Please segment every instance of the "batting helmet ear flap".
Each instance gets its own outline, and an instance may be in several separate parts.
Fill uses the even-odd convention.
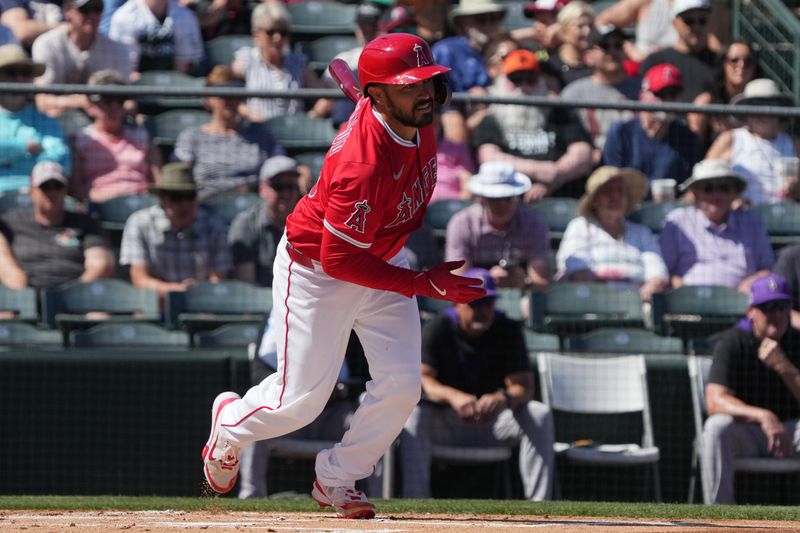
[[[447,104],[450,100],[451,93],[449,84],[447,78],[443,75],[433,77],[435,91],[434,96],[435,101],[438,105],[443,106]]]

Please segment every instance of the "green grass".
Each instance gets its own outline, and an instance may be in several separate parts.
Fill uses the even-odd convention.
[[[559,501],[538,503],[515,500],[398,500],[375,501],[380,514],[407,513],[452,513],[482,515],[487,514],[610,517],[624,517],[642,519],[708,519],[731,520],[770,520],[793,521],[800,520],[800,507],[759,506],[713,506],[672,504],[601,502],[579,502]],[[266,499],[262,500],[238,500],[231,498],[197,498],[102,496],[0,496],[0,509],[57,510],[157,510],[211,511],[311,512],[319,509],[309,498]]]

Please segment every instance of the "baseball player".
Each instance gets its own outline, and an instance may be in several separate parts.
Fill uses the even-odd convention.
[[[340,518],[373,518],[376,510],[363,493],[354,489],[356,480],[370,476],[376,463],[396,438],[421,395],[420,323],[415,294],[458,302],[468,302],[485,295],[481,280],[452,274],[464,261],[442,263],[422,272],[410,270],[402,248],[410,233],[420,227],[436,181],[436,148],[432,120],[435,106],[447,101],[446,67],[434,64],[428,43],[414,35],[397,33],[380,36],[366,45],[358,62],[358,73],[365,95],[329,148],[319,181],[299,203],[288,218],[274,266],[273,308],[278,354],[278,370],[242,397],[232,392],[221,393],[213,402],[211,435],[203,451],[205,480],[220,494],[232,490],[237,478],[240,450],[255,441],[277,437],[309,424],[322,411],[336,382],[351,330],[355,330],[364,348],[372,379],[367,385],[366,394],[340,444],[317,454],[312,496],[320,506],[332,506]]]

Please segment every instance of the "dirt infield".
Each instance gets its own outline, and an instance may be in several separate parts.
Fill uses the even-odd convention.
[[[491,516],[428,514],[407,514],[379,515],[375,520],[339,520],[326,513],[265,513],[243,512],[127,511],[70,512],[66,511],[0,511],[0,531],[23,531],[37,533],[94,533],[114,531],[148,532],[153,533],[184,531],[201,531],[205,533],[254,532],[295,533],[323,532],[330,533],[411,533],[478,532],[519,533],[534,529],[559,532],[584,531],[588,533],[622,532],[629,533],[652,532],[674,533],[683,532],[715,532],[732,531],[748,533],[757,531],[772,532],[800,531],[800,525],[791,522],[680,520],[634,520],[623,518],[603,518],[495,515]]]

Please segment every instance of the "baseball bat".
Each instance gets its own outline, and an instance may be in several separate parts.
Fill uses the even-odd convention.
[[[358,82],[346,62],[339,58],[332,60],[329,65],[328,70],[332,77],[337,83],[340,89],[352,102],[357,103],[362,96],[361,89]]]

